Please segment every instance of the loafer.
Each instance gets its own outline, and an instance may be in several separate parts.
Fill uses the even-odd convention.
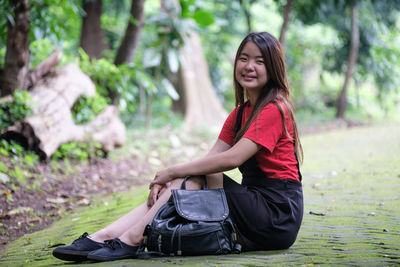
[[[94,241],[88,238],[88,233],[86,232],[77,239],[73,241],[71,245],[66,246],[58,247],[52,251],[53,256],[59,259],[67,261],[84,261],[87,259],[87,255],[92,251],[94,251],[104,247],[105,244]]]
[[[126,259],[131,259],[136,258],[139,251],[140,246],[132,246],[128,245],[120,240],[119,238],[109,240],[105,240],[105,246],[97,250],[90,252],[87,256],[87,260],[100,261],[110,261]]]

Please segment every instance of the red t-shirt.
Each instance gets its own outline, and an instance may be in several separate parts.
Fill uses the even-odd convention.
[[[294,152],[294,143],[293,139],[288,138],[285,132],[280,112],[278,108],[275,104],[270,103],[264,107],[253,121],[243,137],[250,139],[263,147],[256,153],[256,160],[259,166],[268,178],[291,179],[299,181],[298,169],[296,165],[297,161]],[[236,107],[229,115],[225,122],[218,138],[233,147],[235,134],[234,130],[237,114],[240,107]],[[248,118],[254,108],[245,103],[242,120],[242,127]],[[292,124],[287,112],[285,112],[286,126],[290,135],[293,136]],[[284,105],[281,104],[284,111],[285,111]]]

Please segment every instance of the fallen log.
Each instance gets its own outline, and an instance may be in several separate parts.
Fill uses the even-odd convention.
[[[50,74],[54,71],[55,67],[59,62],[61,58],[61,52],[56,48],[50,56],[48,57],[32,70],[29,71],[27,79],[28,79],[27,83],[27,87],[28,89],[34,87],[37,83],[38,81],[42,81],[45,76]]]
[[[9,127],[3,131],[0,137],[9,140],[16,140],[28,149],[33,150],[38,154],[41,159],[49,158],[57,149],[61,144],[73,141],[84,142],[99,142],[106,153],[115,148],[123,145],[126,138],[125,127],[118,117],[118,109],[114,106],[108,106],[93,120],[90,123],[82,125],[76,125],[73,120],[71,112],[71,108],[77,99],[82,95],[90,97],[94,95],[96,91],[95,87],[90,78],[81,71],[77,65],[73,64],[69,64],[57,70],[57,75],[49,78],[44,82],[37,83],[29,93],[32,100],[29,104],[32,110],[32,114],[14,125]]]

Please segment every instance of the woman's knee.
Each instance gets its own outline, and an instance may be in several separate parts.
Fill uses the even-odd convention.
[[[219,188],[223,188],[223,174],[221,173],[218,173],[214,174],[206,175],[207,179],[208,188],[213,189]]]
[[[193,176],[186,180],[185,187],[188,190],[199,190],[202,188],[204,181],[204,179],[200,176]],[[170,186],[168,187],[171,189],[180,189],[184,180],[183,178],[177,178],[172,181]]]

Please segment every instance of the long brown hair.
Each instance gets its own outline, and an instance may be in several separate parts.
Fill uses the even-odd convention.
[[[301,162],[303,158],[303,152],[298,133],[297,126],[294,114],[294,108],[291,99],[286,74],[285,60],[282,48],[278,40],[273,36],[266,32],[255,32],[247,35],[241,43],[237,51],[234,64],[234,86],[235,90],[236,106],[243,105],[245,98],[245,90],[236,79],[235,72],[238,59],[244,47],[247,42],[253,42],[260,50],[265,63],[268,80],[266,84],[263,88],[255,104],[252,112],[244,125],[237,134],[234,141],[237,142],[245,133],[248,129],[251,123],[257,116],[259,114],[263,107],[270,103],[274,103],[280,111],[286,135],[294,140],[295,147],[295,151],[298,155]],[[281,102],[285,107],[286,111],[289,115],[292,124],[293,132],[293,136],[290,136],[286,124],[285,113],[281,105]]]

